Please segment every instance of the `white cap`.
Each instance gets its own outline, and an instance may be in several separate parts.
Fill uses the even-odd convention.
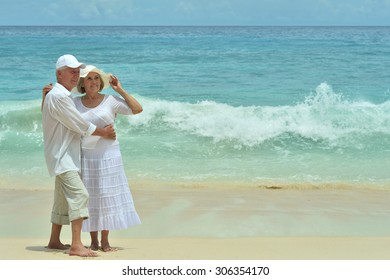
[[[80,63],[73,55],[67,54],[58,58],[56,65],[56,69],[58,69],[66,66],[70,68],[79,68],[79,67],[83,69],[86,65],[84,63]]]

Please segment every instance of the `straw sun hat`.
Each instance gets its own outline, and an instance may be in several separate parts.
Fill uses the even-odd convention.
[[[109,87],[110,86],[111,76],[113,74],[109,73],[106,73],[103,71],[97,68],[93,65],[86,65],[86,67],[85,68],[80,70],[80,79],[78,83],[76,88],[74,88],[75,93],[76,92],[83,93],[86,91],[82,89],[82,87],[83,79],[88,76],[89,73],[92,72],[99,74],[101,78],[103,85],[102,85],[100,90],[102,90]]]

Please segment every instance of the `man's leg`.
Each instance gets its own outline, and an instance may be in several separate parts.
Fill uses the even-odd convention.
[[[54,249],[65,250],[70,248],[70,245],[66,244],[66,245],[61,242],[60,239],[60,235],[62,227],[62,225],[57,225],[59,224],[52,223],[52,226],[50,239],[47,248],[52,249]]]
[[[81,240],[81,231],[83,220],[82,218],[74,220],[71,222],[72,226],[72,242],[71,247],[69,253],[69,255],[74,256],[74,255],[84,257],[97,257],[98,255],[97,253],[89,249],[84,247]]]
[[[81,241],[81,233],[83,220],[89,217],[88,210],[88,202],[89,196],[87,191],[79,175],[76,171],[70,171],[59,175],[62,182],[62,186],[63,192],[67,202],[69,210],[69,220],[71,221],[72,239],[72,243],[70,248],[69,255],[73,255],[85,257],[94,257],[98,256],[96,252],[86,248]]]
[[[66,244],[65,246],[60,240],[60,236],[63,223],[64,224],[69,224],[68,209],[67,201],[66,201],[62,187],[62,183],[61,179],[57,176],[55,180],[54,200],[53,205],[51,217],[52,226],[51,231],[50,239],[47,248],[54,249],[65,250],[70,248],[70,245]]]

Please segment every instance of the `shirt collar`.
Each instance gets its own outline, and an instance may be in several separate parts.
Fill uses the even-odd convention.
[[[55,85],[55,87],[59,88],[60,90],[64,92],[64,94],[66,94],[68,96],[72,95],[71,94],[71,92],[64,87],[64,86],[57,82]]]

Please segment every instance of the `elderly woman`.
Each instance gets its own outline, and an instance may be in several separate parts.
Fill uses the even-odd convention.
[[[118,140],[109,140],[96,136],[89,136],[82,139],[81,148],[81,176],[90,196],[89,205],[90,218],[83,221],[83,231],[90,232],[91,238],[91,249],[96,250],[100,249],[106,252],[113,250],[108,239],[109,231],[123,229],[141,223],[134,206],[133,200],[123,166],[121,153]],[[74,99],[76,107],[85,119],[100,127],[104,127],[109,124],[113,124],[117,114],[123,114],[128,115],[141,113],[143,109],[136,99],[127,93],[122,87],[118,79],[112,75],[104,72],[92,65],[87,65],[80,73],[80,79],[77,86],[77,91],[85,94]],[[110,86],[123,98],[112,95],[105,95],[100,92]],[[98,234],[101,230],[101,239],[99,244]]]

